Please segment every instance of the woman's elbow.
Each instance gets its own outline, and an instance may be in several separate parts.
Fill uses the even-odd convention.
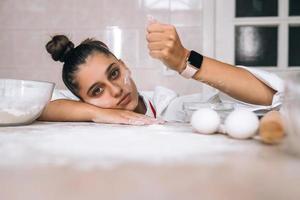
[[[52,113],[54,112],[53,105],[54,103],[55,105],[54,101],[50,101],[45,107],[40,115],[37,119],[39,121],[53,121],[53,115]]]
[[[271,88],[268,88],[268,90],[264,92],[263,91],[263,95],[261,95],[260,102],[259,104],[264,106],[268,106],[272,105],[273,99],[273,97],[276,92],[276,91]]]

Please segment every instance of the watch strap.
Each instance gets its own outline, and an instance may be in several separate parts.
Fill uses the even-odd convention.
[[[181,75],[185,78],[189,79],[192,78],[197,71],[199,69],[196,69],[188,63],[186,65],[186,69],[185,67],[184,71],[182,71],[180,75]]]

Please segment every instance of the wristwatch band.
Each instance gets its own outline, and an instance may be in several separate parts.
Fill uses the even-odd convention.
[[[195,51],[191,50],[190,54],[187,59],[186,64],[186,68],[182,71],[181,75],[186,78],[188,79],[193,77],[196,72],[200,69],[203,61],[203,56]]]
[[[199,70],[197,69],[192,66],[187,62],[186,65],[186,69],[185,67],[184,71],[181,72],[181,75],[185,78],[189,79],[193,77],[193,75]]]

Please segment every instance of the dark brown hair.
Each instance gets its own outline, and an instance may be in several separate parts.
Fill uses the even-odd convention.
[[[54,61],[58,61],[63,62],[62,77],[64,83],[69,90],[75,95],[81,99],[79,95],[79,87],[75,80],[75,75],[78,70],[80,65],[85,63],[87,58],[94,53],[100,53],[108,56],[110,55],[115,56],[110,51],[107,46],[107,45],[100,41],[92,39],[86,39],[80,44],[76,47],[74,45],[67,36],[63,35],[55,35],[46,45],[46,50],[52,57]]]

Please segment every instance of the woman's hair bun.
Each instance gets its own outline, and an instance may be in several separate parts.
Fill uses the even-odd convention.
[[[58,61],[65,62],[66,59],[71,50],[74,49],[74,44],[69,40],[67,36],[63,35],[56,35],[52,38],[53,39],[46,44],[46,49],[48,53],[52,55],[53,60]]]

